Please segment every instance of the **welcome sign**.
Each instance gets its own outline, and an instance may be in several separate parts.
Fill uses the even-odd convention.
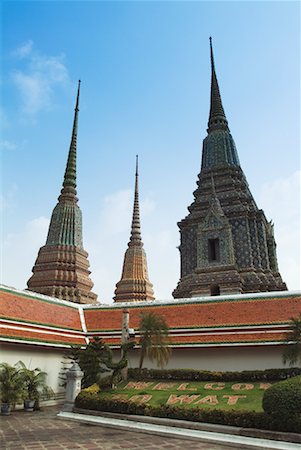
[[[261,400],[264,391],[272,385],[269,383],[240,383],[218,382],[192,383],[184,382],[180,383],[172,382],[154,382],[130,381],[117,393],[111,395],[112,400],[129,401],[141,404],[161,404],[180,406],[191,406],[195,407],[214,406],[218,405],[231,407],[236,405],[248,407],[249,404],[259,399]],[[258,409],[258,405],[254,405],[254,409]]]

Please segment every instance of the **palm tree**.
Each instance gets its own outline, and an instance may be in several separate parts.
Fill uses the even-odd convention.
[[[163,368],[169,360],[171,353],[171,349],[168,345],[168,339],[169,329],[163,317],[151,312],[149,313],[142,313],[140,316],[140,321],[139,326],[140,336],[139,343],[141,347],[139,368],[141,369],[144,361],[146,355],[151,361],[155,360],[158,367]]]
[[[286,339],[286,344],[290,344],[285,347],[283,354],[283,361],[285,365],[288,362],[291,367],[300,360],[301,363],[301,314],[300,312],[299,317],[295,318],[291,318],[291,331],[288,335]]]
[[[10,406],[14,406],[22,397],[24,393],[24,388],[20,376],[20,374],[17,368],[9,365],[8,363],[0,363],[0,396],[3,407],[3,412],[6,408],[6,414],[10,414]],[[4,409],[4,405],[8,405],[5,407]],[[2,412],[2,405],[1,410]]]
[[[38,368],[32,369],[28,369],[25,364],[21,360],[16,364],[19,369],[20,378],[24,385],[26,392],[25,396],[25,400],[34,401],[34,405],[35,409],[39,409],[39,401],[42,395],[46,399],[50,399],[54,394],[53,389],[46,384],[47,373]]]

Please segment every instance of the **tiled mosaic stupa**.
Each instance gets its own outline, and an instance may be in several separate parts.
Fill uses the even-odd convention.
[[[90,276],[88,254],[83,248],[82,229],[82,212],[77,204],[78,200],[76,188],[76,165],[77,137],[80,85],[79,81],[72,134],[67,164],[64,177],[62,190],[52,214],[47,238],[46,245],[40,248],[33,270],[33,274],[27,284],[29,290],[72,302],[89,304],[97,302],[97,295],[91,291],[93,286]]]
[[[141,237],[140,214],[139,202],[138,179],[138,155],[136,161],[135,187],[133,212],[130,239],[128,243],[128,247],[125,253],[121,279],[116,285],[114,302],[134,302],[139,301],[154,300],[153,286],[149,280],[146,255]]]
[[[287,290],[286,286],[279,274],[272,223],[268,222],[263,211],[258,208],[249,189],[247,181],[240,164],[234,140],[231,135],[223,107],[216,74],[211,39],[210,37],[211,71],[211,100],[207,136],[203,142],[202,163],[193,202],[188,208],[189,214],[178,224],[181,237],[180,249],[181,267],[181,277],[177,287],[173,292],[174,298],[240,293],[246,293]]]

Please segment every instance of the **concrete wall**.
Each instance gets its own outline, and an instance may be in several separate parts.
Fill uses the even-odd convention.
[[[259,370],[274,368],[281,368],[285,367],[282,361],[283,346],[266,346],[251,347],[232,347],[216,348],[174,349],[167,367],[172,369],[181,368],[215,371],[226,371]],[[138,367],[139,361],[139,350],[134,349],[130,354],[129,367]],[[146,359],[142,367],[157,368],[155,364]]]
[[[194,369],[216,371],[235,371],[276,368],[280,368],[285,367],[282,362],[282,355],[283,347],[279,346],[274,346],[264,347],[259,346],[257,347],[239,347],[180,349],[174,349],[167,368],[179,368]],[[59,376],[63,366],[65,350],[45,347],[43,348],[31,345],[0,343],[0,362],[6,362],[13,365],[21,359],[27,367],[33,369],[37,367],[44,371],[48,374],[47,383],[51,386],[55,393],[59,393],[63,394],[64,388],[60,386],[61,382]],[[136,368],[139,364],[139,349],[135,349],[130,353],[129,362],[129,367]],[[146,357],[143,367],[153,368],[157,368],[156,364],[149,362]],[[119,349],[114,352],[114,360],[119,360],[121,354]]]
[[[20,360],[23,361],[27,368],[31,369],[38,368],[47,373],[47,384],[53,389],[55,393],[64,393],[64,388],[60,386],[61,381],[58,377],[63,366],[62,362],[64,361],[63,356],[65,350],[45,347],[44,348],[28,344],[26,345],[20,344],[0,343],[0,362],[6,362],[13,365]]]

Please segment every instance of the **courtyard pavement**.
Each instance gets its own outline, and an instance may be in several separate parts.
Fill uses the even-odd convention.
[[[34,412],[15,411],[9,416],[0,416],[0,450],[37,449],[50,450],[81,449],[90,450],[94,449],[111,450],[174,450],[178,449],[193,450],[230,450],[229,446],[216,444],[204,443],[186,439],[182,439],[146,434],[139,432],[116,430],[101,426],[97,426],[82,424],[60,419],[56,416],[60,409],[58,406],[44,407],[42,411]]]

